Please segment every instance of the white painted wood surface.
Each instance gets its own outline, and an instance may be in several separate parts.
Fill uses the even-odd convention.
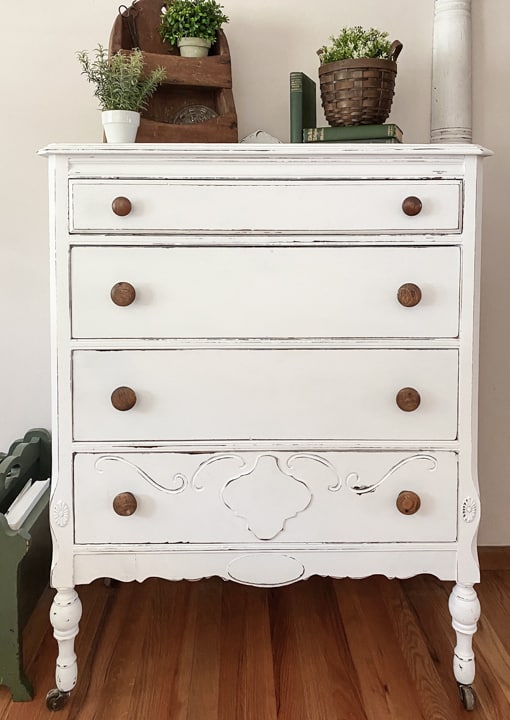
[[[281,575],[275,577],[274,566],[271,562],[272,557],[288,556],[289,546],[266,550],[263,554],[271,565],[267,570],[260,562],[260,548],[245,546],[230,546],[229,554],[217,549],[215,545],[196,545],[183,551],[181,545],[169,552],[167,545],[151,545],[149,553],[140,546],[91,545],[77,548],[74,558],[76,584],[86,584],[97,578],[97,556],[100,552],[104,576],[124,581],[136,580],[141,582],[150,577],[160,577],[170,580],[199,579],[209,575],[213,575],[255,586],[278,586],[288,584],[290,579]],[[313,575],[360,578],[375,574],[383,574],[390,578],[407,578],[420,574],[432,574],[443,580],[450,580],[457,572],[457,551],[454,543],[439,545],[430,543],[409,545],[402,543],[365,545],[365,552],[361,553],[350,544],[330,546],[326,555],[324,545],[319,546],[309,543],[306,549],[292,548],[292,556],[304,569],[299,579],[305,579]],[[241,578],[231,576],[231,566],[240,558],[252,557],[256,555],[250,571]]]
[[[196,440],[324,439],[453,440],[457,437],[457,394],[458,354],[456,350],[285,350],[273,349],[181,350],[76,351],[73,355],[73,415],[74,439],[79,441]],[[127,411],[115,410],[109,398],[117,387],[132,387],[137,397],[135,406]],[[420,406],[413,412],[401,411],[395,400],[398,390],[407,387],[415,388],[421,395]]]
[[[71,253],[72,333],[74,338],[202,338],[369,337],[456,337],[458,333],[459,305],[460,253],[459,247],[359,248],[245,248],[235,247],[183,248],[125,247],[74,247]],[[119,281],[130,283],[136,290],[135,302],[125,308],[115,305],[110,296],[111,288]],[[423,293],[419,305],[409,308],[398,303],[397,290],[408,281],[418,285]]]
[[[100,181],[78,180],[70,182],[71,206],[70,229],[72,233],[113,233],[120,234],[153,232],[167,235],[185,232],[200,233],[325,233],[342,235],[352,232],[382,233],[458,231],[462,188],[459,182],[439,181],[365,181],[360,178],[353,182],[335,180],[305,182],[296,177],[278,181],[251,180],[195,181],[182,180],[168,181],[160,180],[123,182],[110,180]],[[402,203],[408,196],[419,196],[424,208],[418,216],[410,217],[402,211]],[[112,201],[118,197],[127,197],[133,206],[128,215],[119,218],[112,210]]]
[[[431,139],[433,143],[472,142],[472,99],[471,0],[435,0],[434,17],[432,75]]]
[[[480,580],[475,547],[480,508],[476,468],[477,332],[482,148],[461,145],[358,147],[152,145],[114,148],[106,146],[54,146],[43,152],[50,156],[54,389],[54,471],[50,512],[54,539],[55,635],[69,670],[57,677],[58,688],[69,691],[76,679],[72,645],[79,624],[74,584],[105,576],[138,581],[153,575],[174,579],[218,576],[253,585],[283,585],[315,574],[359,577],[376,572],[398,578],[424,572],[456,581],[463,595],[451,603],[461,656],[471,662],[471,641],[477,600],[472,585]],[[395,296],[397,282],[413,282],[411,258],[421,258],[417,271],[424,290],[422,307],[399,309]],[[129,280],[134,267],[141,300],[132,307],[111,308],[110,283]],[[127,222],[110,217],[111,192],[136,187],[134,214]],[[121,385],[131,385],[139,398],[132,411],[118,412],[110,404],[111,391]],[[422,507],[414,516],[399,515],[394,496],[403,489],[419,492]],[[423,399],[418,409],[406,414],[394,404],[397,390],[415,386]],[[112,509],[113,496],[131,491],[139,504],[133,517],[117,517]],[[430,200],[416,218],[402,217],[401,198],[415,192]],[[458,662],[453,666],[458,682],[472,682]],[[332,201],[324,216],[320,202],[324,193]],[[169,193],[187,208],[168,205]],[[178,302],[179,319],[172,318],[172,302]],[[59,627],[69,622],[65,638]]]
[[[212,454],[155,453],[77,454],[74,461],[76,517],[76,543],[251,543],[266,540],[268,545],[291,542],[293,547],[306,543],[421,542],[455,542],[457,526],[449,520],[457,513],[457,456],[454,452],[302,453],[261,452]],[[397,495],[405,489],[420,494],[421,507],[414,516],[404,516],[396,508]],[[137,511],[129,517],[118,517],[111,507],[115,496],[123,492],[131,492],[137,500]]]

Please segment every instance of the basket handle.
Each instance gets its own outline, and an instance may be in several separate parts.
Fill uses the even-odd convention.
[[[390,51],[390,60],[394,61],[395,62],[403,48],[403,44],[400,41],[396,40],[391,44]]]

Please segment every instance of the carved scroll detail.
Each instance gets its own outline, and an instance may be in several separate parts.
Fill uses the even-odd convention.
[[[215,488],[222,479],[224,483],[219,495],[225,507],[246,522],[246,529],[260,540],[272,540],[284,530],[287,522],[306,510],[313,500],[313,493],[306,479],[309,469],[304,466],[298,470],[299,461],[307,461],[327,469],[332,478],[327,490],[338,493],[342,486],[342,480],[336,468],[327,458],[314,453],[300,452],[282,456],[272,453],[262,453],[246,457],[240,454],[228,453],[210,456],[198,466],[190,479],[183,473],[178,472],[173,475],[169,485],[163,485],[155,480],[142,468],[121,456],[105,455],[98,458],[95,463],[95,468],[98,473],[104,472],[102,465],[107,462],[119,462],[135,471],[143,480],[159,491],[170,494],[182,493],[186,488],[199,492],[205,491],[205,475],[213,465],[233,463],[230,469],[222,467],[220,475],[215,475]],[[387,480],[409,463],[426,463],[430,472],[437,470],[438,462],[434,456],[426,454],[415,454],[404,458],[395,464],[378,480],[370,484],[361,484],[359,473],[351,472],[345,477],[345,484],[348,489],[359,496],[374,492]],[[477,504],[472,498],[466,498],[462,507],[463,520],[471,523],[477,515]],[[57,521],[54,506],[54,516],[57,523],[64,522],[65,511],[60,507],[61,516]]]
[[[342,481],[336,469],[328,460],[321,456],[310,453],[297,453],[287,458],[286,463],[289,470],[291,471],[295,468],[293,464],[295,460],[306,459],[314,461],[319,463],[331,470],[336,479],[334,483],[328,486],[328,490],[332,492],[336,492],[341,489]]]
[[[352,491],[359,495],[362,495],[373,492],[391,476],[403,467],[409,463],[417,461],[427,461],[430,465],[429,471],[434,472],[438,465],[436,458],[430,455],[418,454],[405,458],[390,468],[380,480],[370,485],[359,485],[359,473],[353,472],[349,473],[346,478],[346,486]]]
[[[229,476],[220,494],[224,505],[237,516],[247,521],[247,529],[261,540],[271,540],[283,531],[287,521],[307,509],[313,499],[313,493],[303,478],[303,472],[297,473],[295,465],[301,460],[305,460],[320,464],[332,473],[334,480],[329,486],[330,491],[335,492],[341,488],[341,480],[335,467],[324,457],[311,453],[299,453],[283,458],[271,453],[261,453],[250,462],[236,454],[227,454],[211,457],[198,467],[191,480],[191,487],[197,491],[203,491],[202,477],[207,469],[219,462],[234,461],[238,467],[237,471]],[[275,498],[272,504],[270,498]]]
[[[204,486],[198,481],[198,477],[209,467],[215,463],[226,460],[235,460],[239,465],[239,470],[244,470],[247,466],[246,462],[240,455],[234,454],[224,454],[222,455],[218,455],[211,457],[203,463],[201,463],[193,475],[191,481],[191,486],[195,491],[200,492],[204,490]]]
[[[162,485],[156,481],[145,471],[137,465],[120,456],[110,455],[105,455],[97,459],[94,466],[98,473],[105,472],[100,466],[109,461],[114,462],[118,462],[126,465],[134,470],[149,484],[159,490],[166,493],[173,494],[182,492],[188,484],[189,481],[185,475],[181,473],[176,473],[170,481],[173,486],[170,487]]]

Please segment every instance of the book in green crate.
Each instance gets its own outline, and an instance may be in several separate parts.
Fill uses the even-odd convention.
[[[386,124],[330,127],[324,127],[318,128],[311,126],[304,126],[303,131],[303,142],[307,143],[318,142],[362,142],[391,141],[397,143],[401,143],[403,138],[402,130],[395,124],[390,123]]]
[[[290,72],[290,143],[303,143],[303,128],[313,128],[316,124],[316,85],[314,81],[303,72]]]

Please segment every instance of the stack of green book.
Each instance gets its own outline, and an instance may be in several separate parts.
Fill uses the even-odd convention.
[[[295,143],[337,142],[354,143],[403,143],[403,131],[395,124],[390,123],[386,124],[316,128],[316,83],[303,72],[290,72],[290,142]]]
[[[303,128],[303,135],[302,142],[309,143],[319,142],[380,143],[401,143],[403,138],[402,130],[396,124],[386,124],[333,127],[313,128]]]

